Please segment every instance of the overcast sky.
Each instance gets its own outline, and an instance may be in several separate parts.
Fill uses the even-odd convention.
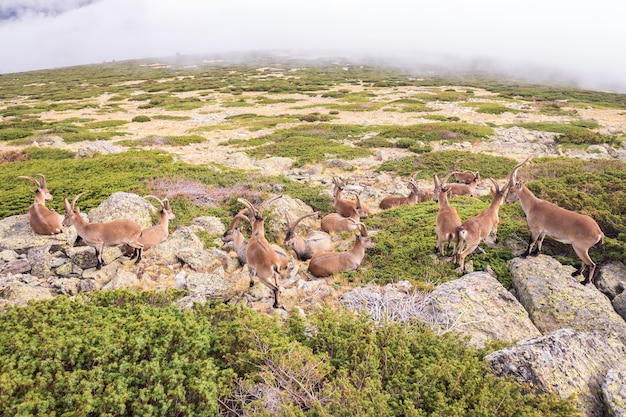
[[[548,76],[563,82],[573,82],[580,87],[626,92],[626,2],[621,0],[532,0],[518,1],[496,0],[441,0],[431,1],[409,0],[318,0],[312,1],[280,0],[0,0],[0,73],[6,73],[119,60],[193,54],[285,50],[376,58],[412,64],[435,62],[455,68],[471,65],[489,66],[544,80]]]

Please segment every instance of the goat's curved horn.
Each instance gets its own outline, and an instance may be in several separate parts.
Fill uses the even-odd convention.
[[[229,226],[228,230],[233,230],[238,224],[241,220],[245,220],[249,223],[250,223],[250,219],[244,214],[247,210],[248,209],[243,209],[238,212],[238,214],[233,217]]]
[[[38,188],[42,188],[39,182],[35,179],[31,177],[27,176],[18,176],[18,178],[25,179],[32,181]]]
[[[254,207],[249,201],[241,197],[237,199],[238,202],[246,206],[248,210],[249,210],[252,217],[256,217],[257,213],[257,211]]]
[[[498,184],[494,179],[490,177],[489,180],[494,184],[495,188],[497,194],[501,193],[501,191]]]
[[[41,179],[40,184],[41,188],[47,188],[46,179],[44,175],[42,174],[37,174],[37,176],[41,177]]]
[[[295,228],[298,224],[301,221],[306,218],[316,216],[316,218],[319,214],[319,212],[311,212],[313,213],[308,213],[301,216],[292,224],[294,225],[290,227],[290,229],[295,230]]]
[[[76,201],[83,195],[87,193],[88,192],[81,192],[73,198],[71,205],[72,210],[74,210]]]
[[[152,198],[158,201],[162,208],[166,208],[165,207],[164,201],[153,195],[147,195],[142,197],[145,199]]]
[[[262,202],[259,206],[258,211],[258,215],[262,217],[263,211],[267,205],[274,201],[283,197],[282,195],[278,195],[276,196],[270,197],[270,198]]]
[[[460,173],[457,171],[453,171],[449,173],[441,180],[441,184],[443,184],[445,185],[450,177],[455,174]]]
[[[520,163],[515,166],[512,170],[509,176],[509,183],[512,185],[517,182],[517,173],[518,169],[532,158],[533,157],[528,157],[527,159]]]

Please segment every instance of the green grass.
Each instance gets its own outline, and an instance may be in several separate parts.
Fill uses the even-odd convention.
[[[463,103],[462,106],[467,107],[473,108],[476,112],[480,113],[489,114],[494,114],[499,115],[508,112],[515,114],[521,112],[520,110],[514,109],[506,106],[500,103],[484,102],[471,102],[467,103]]]
[[[591,130],[600,127],[596,122],[580,121],[575,122],[565,123],[533,122],[535,123],[521,123],[510,126],[517,126],[532,130],[558,133],[556,140],[558,144],[588,145],[605,143],[614,145],[620,142],[616,136],[611,135],[601,134],[595,131]]]

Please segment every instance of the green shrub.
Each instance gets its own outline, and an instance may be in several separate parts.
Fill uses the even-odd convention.
[[[16,128],[4,128],[0,130],[0,141],[8,141],[15,140],[31,136],[33,132],[29,130]]]
[[[449,140],[460,141],[475,141],[480,140],[494,133],[492,128],[487,126],[482,126],[465,123],[444,122],[438,123],[429,123],[404,126],[385,126],[379,128],[381,137],[388,138],[395,138],[413,140],[418,140],[426,142],[433,141]]]
[[[451,333],[439,336],[422,324],[373,323],[367,316],[325,308],[309,317],[310,327],[298,313],[291,313],[282,327],[274,319],[237,306],[198,304],[184,312],[171,305],[184,294],[176,292],[158,293],[137,293],[118,290],[97,292],[71,300],[65,297],[34,303],[24,308],[10,307],[0,321],[0,414],[20,416],[33,415],[200,416],[229,415],[269,415],[261,399],[252,395],[261,383],[282,395],[274,397],[281,415],[317,416],[324,415],[394,416],[425,415],[573,416],[577,413],[572,403],[552,395],[536,395],[529,387],[491,375],[483,358],[489,350],[476,350]]]
[[[471,102],[469,103],[463,103],[462,106],[475,108],[476,112],[480,113],[491,114],[502,114],[508,112],[515,114],[522,112],[519,110],[511,108],[499,103],[481,102]]]
[[[90,122],[84,124],[84,127],[90,129],[100,129],[107,128],[116,127],[124,125],[128,123],[126,120],[106,120],[102,121],[98,121]]]
[[[147,116],[143,115],[141,115],[133,117],[131,121],[134,122],[138,122],[140,123],[147,122],[151,121],[151,118]]]

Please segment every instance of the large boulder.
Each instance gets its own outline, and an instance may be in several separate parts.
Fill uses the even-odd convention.
[[[194,234],[191,228],[180,226],[163,242],[149,249],[151,257],[160,258],[164,261],[170,264],[175,264],[179,262],[179,258],[178,254],[182,251],[187,251],[193,249],[202,249],[204,245],[200,239]]]
[[[614,310],[609,299],[592,285],[584,286],[570,275],[576,270],[571,266],[564,266],[552,257],[544,255],[533,257],[511,259],[508,264],[513,276],[513,286],[521,303],[527,311],[535,326],[544,334],[550,333],[559,329],[566,328],[587,332],[596,331],[609,337],[615,337],[626,343],[626,323]]]
[[[89,211],[88,218],[91,223],[102,222],[107,222],[120,219],[127,219],[134,220],[143,228],[151,227],[153,223],[151,213],[157,212],[155,208],[150,202],[135,194],[123,192],[116,192],[112,194],[97,207]]]
[[[277,242],[281,245],[284,240],[287,229],[287,225],[285,215],[285,211],[290,214],[294,221],[300,216],[313,212],[312,208],[302,201],[291,197],[287,195],[283,195],[283,197],[272,202],[269,206],[265,208],[264,214],[267,217],[266,226],[267,233],[266,238],[271,242]],[[306,235],[305,230],[313,228],[319,230],[320,221],[314,217],[310,217],[302,220],[298,225],[297,232]]]
[[[50,235],[39,235],[34,233],[29,224],[29,214],[11,216],[0,220],[0,251],[5,250],[12,250],[20,252],[24,252],[31,248],[38,247],[49,247],[53,250],[65,249],[73,246],[77,238],[76,232],[73,227],[65,228],[62,234]]]
[[[487,355],[485,360],[494,373],[499,376],[511,376],[521,383],[528,384],[540,393],[554,393],[564,398],[572,396],[586,416],[601,417],[606,415],[607,408],[603,401],[601,388],[608,370],[626,362],[626,347],[619,340],[605,337],[599,334],[591,334],[570,329],[562,329],[548,335],[519,343],[513,346]]]
[[[620,262],[615,261],[605,264],[598,268],[598,272],[595,280],[598,289],[606,295],[611,300],[622,293],[623,293],[626,288],[626,265]]]
[[[29,301],[51,299],[55,297],[49,288],[44,287],[34,284],[32,285],[16,280],[0,290],[0,299],[6,300],[11,304],[22,306],[27,305]]]
[[[608,371],[604,382],[602,386],[602,394],[608,410],[608,415],[614,417],[621,417],[626,416],[626,364],[622,363],[621,365]]]
[[[471,344],[482,347],[487,341],[499,341],[514,342],[534,338],[541,335],[538,329],[534,326],[525,310],[515,297],[508,291],[490,274],[483,272],[474,272],[452,281],[441,284],[427,297],[423,311],[421,315],[431,322],[433,326],[443,331],[452,330],[469,336]]]

